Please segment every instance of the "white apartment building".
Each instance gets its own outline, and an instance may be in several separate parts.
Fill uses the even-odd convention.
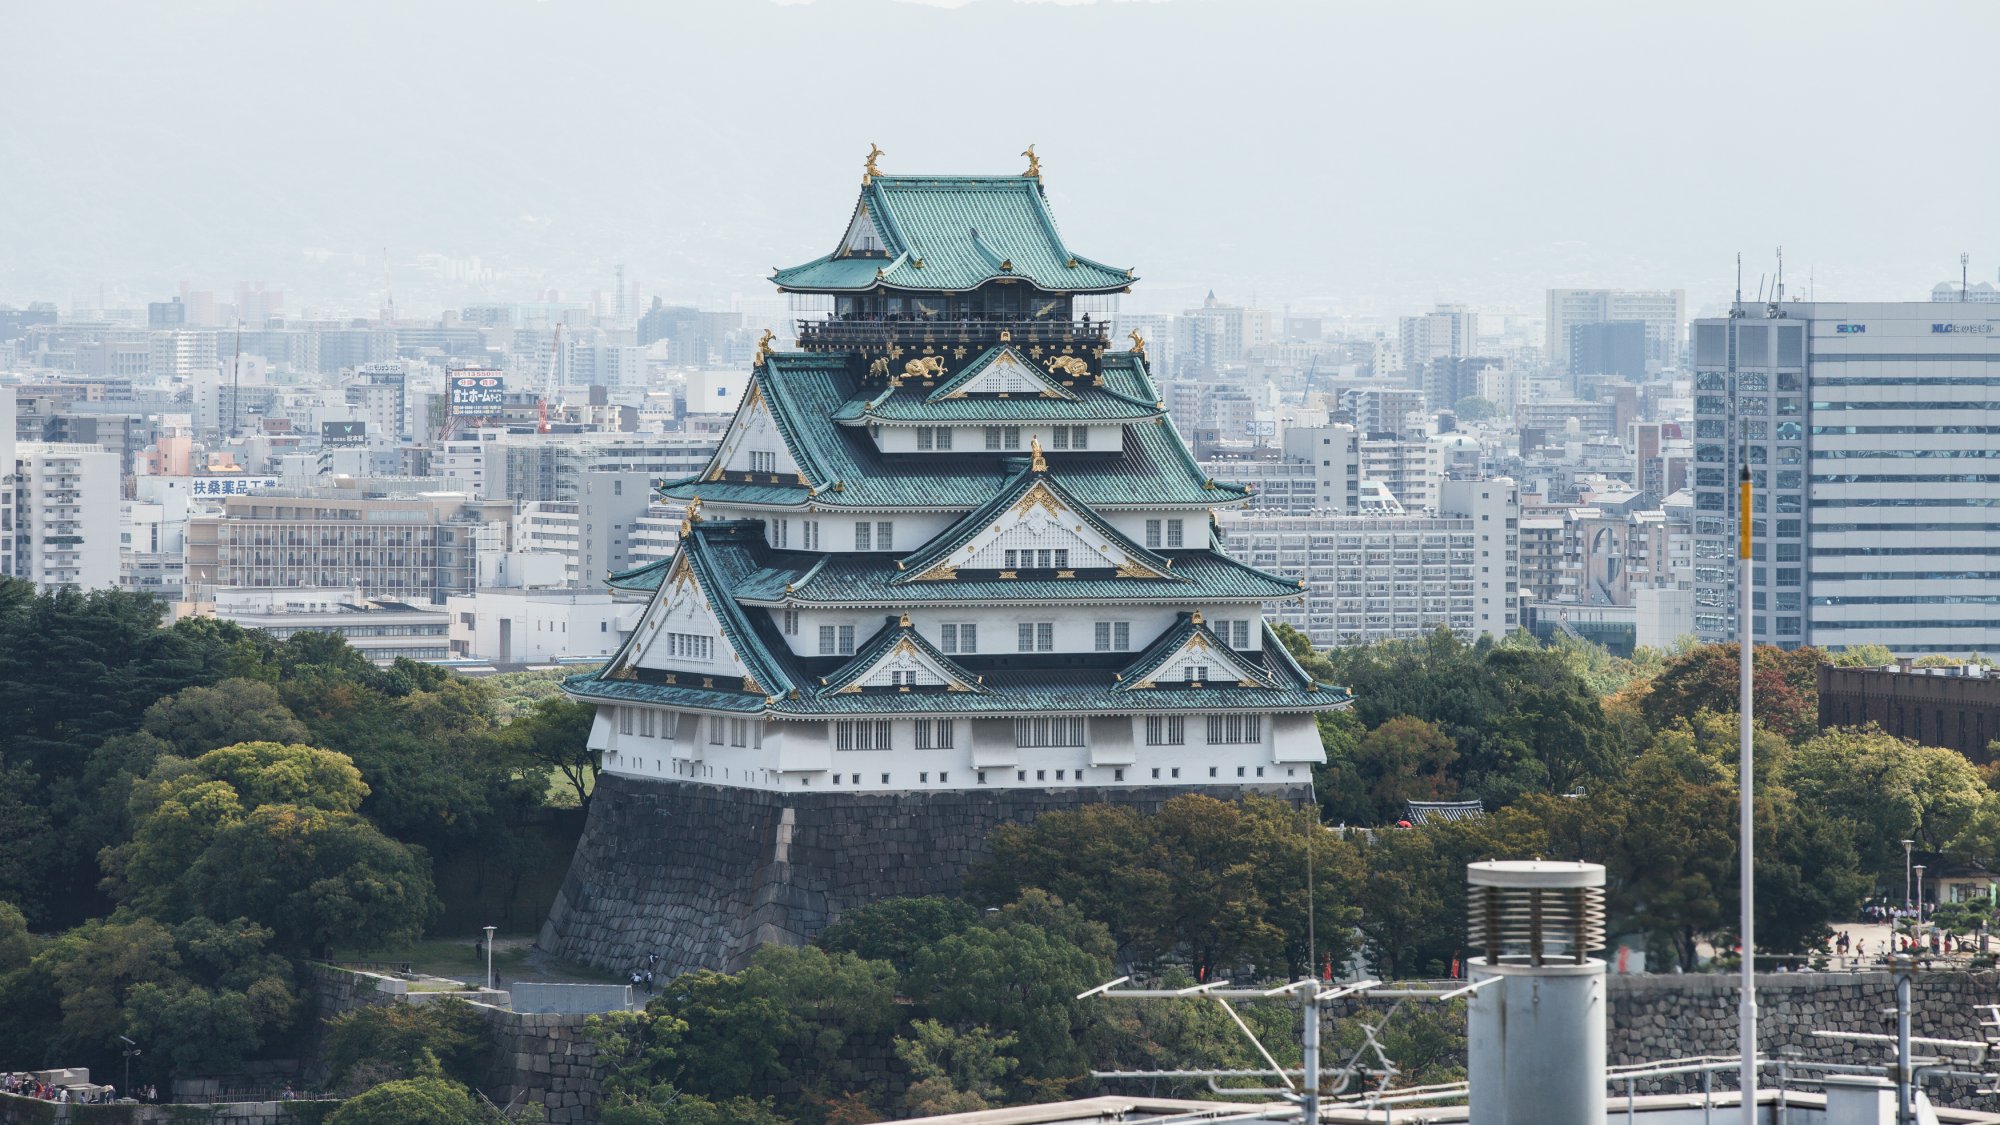
[[[1729,640],[1736,629],[1736,478],[1746,466],[1753,484],[1751,626],[1758,642],[1832,648],[1879,642],[1901,656],[2000,650],[2000,475],[1995,458],[2000,439],[2000,310],[1987,303],[1955,302],[1739,304],[1733,317],[1695,321],[1694,500],[1696,626],[1703,640]]]
[[[1250,565],[1305,581],[1305,601],[1267,605],[1266,613],[1306,633],[1316,646],[1363,644],[1378,640],[1416,637],[1445,626],[1466,637],[1503,636],[1519,625],[1518,554],[1519,491],[1515,481],[1505,478],[1440,482],[1442,514],[1393,517],[1330,515],[1293,516],[1252,510],[1220,514],[1226,550]]]
[[[369,598],[360,590],[314,589],[225,588],[214,591],[214,603],[198,607],[204,614],[233,622],[245,628],[262,630],[281,641],[301,631],[340,634],[350,646],[378,665],[389,665],[399,658],[437,662],[449,658],[448,615],[442,607],[414,605],[391,599]]]
[[[11,576],[16,573],[16,552],[17,522],[15,505],[16,461],[16,424],[18,407],[15,395],[10,387],[0,386],[0,575]]]
[[[1398,353],[1404,370],[1421,371],[1430,360],[1441,357],[1460,358],[1477,354],[1478,314],[1462,304],[1440,304],[1431,313],[1400,318],[1398,328]]]
[[[545,663],[567,659],[608,658],[624,643],[643,606],[632,600],[616,600],[610,590],[512,589],[482,589],[472,594],[447,598],[450,652],[455,659],[479,658],[497,663]]]
[[[1546,291],[1545,352],[1550,370],[1567,371],[1570,352],[1571,328],[1577,325],[1638,320],[1645,325],[1647,371],[1653,372],[1678,366],[1686,317],[1685,290],[1551,289]]]
[[[64,587],[95,589],[114,587],[119,583],[120,471],[118,455],[91,444],[24,442],[14,448],[14,574],[48,590]]]

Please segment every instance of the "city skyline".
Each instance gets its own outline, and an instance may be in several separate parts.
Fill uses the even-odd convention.
[[[1146,280],[1127,304],[1136,311],[1185,307],[1211,287],[1230,300],[1311,312],[1383,317],[1445,300],[1533,315],[1547,287],[1686,288],[1692,314],[1727,303],[1740,250],[1749,297],[1786,245],[1789,289],[1828,300],[1923,294],[1971,252],[1975,281],[1995,276],[1993,221],[1952,203],[1939,186],[1990,178],[1994,158],[1958,141],[1968,120],[1947,100],[1908,115],[1866,93],[1883,82],[1911,86],[1972,63],[1977,34],[1943,36],[1870,7],[1770,6],[1733,14],[1728,36],[1708,34],[1698,12],[1574,11],[1554,36],[1547,20],[1475,8],[1439,22],[1418,11],[1192,3],[1049,5],[984,0],[962,5],[827,3],[637,7],[561,4],[343,8],[341,20],[227,3],[122,13],[116,27],[56,5],[28,5],[16,19],[25,41],[92,46],[25,53],[0,86],[29,112],[0,141],[0,194],[12,200],[0,302],[131,306],[168,295],[183,280],[220,292],[257,279],[287,292],[292,314],[374,315],[392,285],[400,308],[422,315],[480,300],[580,299],[613,286],[618,265],[651,296],[711,306],[768,295],[763,272],[832,223],[871,143],[884,148],[883,170],[1017,172],[1035,142],[1055,205]],[[1021,97],[857,93],[844,110],[815,86],[826,55],[854,57],[858,71],[932,73],[972,42]],[[1081,47],[1132,61],[1087,102],[1065,101]],[[132,76],[157,73],[160,52],[185,60],[166,95]],[[1720,127],[1766,102],[1780,120],[1767,129]],[[1144,184],[1208,180],[1213,190],[1160,193]],[[1801,153],[1852,154],[1832,175]],[[1840,83],[1837,75],[1865,66],[1877,83]]]

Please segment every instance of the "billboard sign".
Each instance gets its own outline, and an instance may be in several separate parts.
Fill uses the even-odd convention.
[[[323,446],[361,446],[367,443],[366,421],[331,421],[321,423],[321,440]]]
[[[232,495],[245,495],[255,491],[278,488],[279,478],[272,476],[252,476],[232,475],[228,476],[197,476],[192,478],[190,484],[190,494],[195,497],[218,497]]]
[[[499,371],[458,371],[449,376],[449,403],[452,414],[463,416],[485,416],[499,413],[505,401],[505,379]]]

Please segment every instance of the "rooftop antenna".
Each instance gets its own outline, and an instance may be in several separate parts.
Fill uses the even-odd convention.
[[[1961,268],[1961,303],[1969,301],[1969,253],[1962,252],[1960,256]]]
[[[1784,297],[1783,270],[1783,250],[1781,245],[1776,248],[1776,270],[1774,304],[1781,304]]]

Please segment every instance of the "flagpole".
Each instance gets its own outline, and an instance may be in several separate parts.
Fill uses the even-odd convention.
[[[1745,1125],[1757,1125],[1756,1023],[1754,909],[1754,819],[1753,812],[1754,768],[1752,742],[1753,688],[1751,528],[1752,489],[1747,460],[1739,468],[1738,497],[1739,547],[1738,570],[1739,682],[1739,794],[1741,982],[1739,1007],[1741,1060],[1742,1119]]]

